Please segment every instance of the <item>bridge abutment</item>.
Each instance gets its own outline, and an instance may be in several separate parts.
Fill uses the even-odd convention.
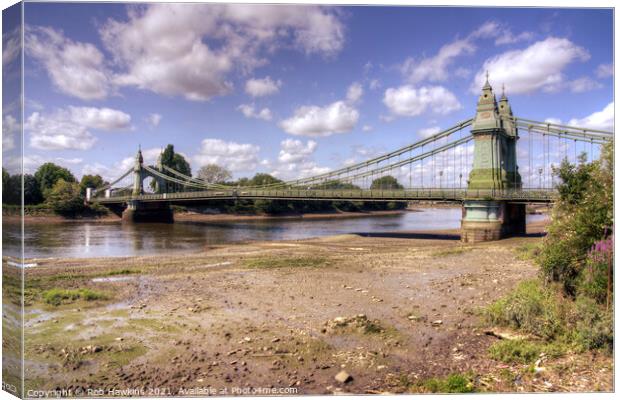
[[[141,223],[145,222],[156,223],[173,223],[174,219],[173,212],[168,203],[148,202],[141,202],[133,200],[128,203],[127,207],[122,214],[122,221],[125,223]]]
[[[524,204],[513,204],[503,201],[489,201],[469,200],[464,202],[463,207],[463,217],[461,223],[461,241],[468,243],[472,243],[497,240],[514,235],[524,234],[526,230],[526,216]]]

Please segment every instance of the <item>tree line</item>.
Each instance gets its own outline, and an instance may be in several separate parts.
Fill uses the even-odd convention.
[[[108,183],[99,175],[86,174],[79,180],[66,168],[49,162],[40,166],[34,174],[23,174],[24,205],[31,207],[39,207],[51,209],[58,214],[66,216],[95,213],[105,213],[104,208],[85,204],[86,189],[102,187]],[[269,214],[304,213],[338,211],[355,211],[398,210],[406,207],[406,202],[315,201],[269,200],[241,200],[220,200],[209,203],[208,207],[224,213]],[[206,183],[228,185],[237,187],[266,185],[284,182],[266,173],[258,173],[251,178],[245,177],[232,181],[232,172],[225,167],[214,164],[209,164],[198,169],[196,177]],[[4,205],[21,205],[22,174],[11,175],[3,168],[3,192],[2,201]],[[169,144],[161,154],[161,164],[188,176],[193,176],[190,164],[181,154],[174,152],[174,146]],[[402,189],[402,185],[393,176],[385,176],[372,181],[370,188],[387,190]],[[320,185],[323,189],[359,189],[358,186],[337,181],[330,181]],[[170,187],[165,190],[171,191],[184,189]],[[151,189],[154,189],[154,182],[151,182]]]

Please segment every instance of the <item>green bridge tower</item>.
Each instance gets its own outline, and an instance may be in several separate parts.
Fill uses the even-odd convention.
[[[474,160],[468,183],[468,189],[487,189],[500,191],[507,189],[520,189],[522,184],[517,164],[516,144],[519,138],[508,99],[504,92],[498,105],[487,75],[487,79],[478,100],[476,114],[471,131],[474,141]],[[464,201],[461,238],[466,242],[497,240],[508,235],[525,233],[525,204],[514,204],[503,201],[473,199]]]

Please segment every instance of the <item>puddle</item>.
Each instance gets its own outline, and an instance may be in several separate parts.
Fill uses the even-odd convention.
[[[234,263],[230,261],[225,261],[227,262],[223,262],[212,264],[201,266],[198,268],[212,268],[222,266],[232,265]]]
[[[117,282],[134,280],[138,277],[134,276],[115,276],[113,277],[106,277],[94,278],[93,277],[92,282],[98,283],[105,282]]]

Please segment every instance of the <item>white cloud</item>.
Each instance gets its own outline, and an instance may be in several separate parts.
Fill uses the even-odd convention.
[[[531,40],[534,38],[534,34],[531,32],[525,31],[515,36],[510,29],[506,29],[496,38],[495,43],[497,45],[501,45],[517,43],[518,42]]]
[[[154,128],[158,126],[162,119],[163,118],[162,115],[161,115],[157,113],[151,113],[146,119],[148,124],[152,127]]]
[[[312,157],[317,148],[317,143],[312,140],[308,140],[305,144],[302,140],[286,139],[280,143],[281,149],[278,156],[277,164],[274,166],[267,162],[265,166],[270,167],[272,175],[284,180],[302,178],[328,172],[330,168],[324,167],[319,167]]]
[[[70,106],[66,109],[60,109],[50,114],[32,113],[27,119],[23,128],[30,134],[30,145],[34,148],[44,150],[56,150],[67,149],[86,150],[91,148],[95,143],[97,139],[90,133],[89,129],[95,129],[107,131],[121,130],[130,127],[131,117],[124,112],[107,108],[77,107]]]
[[[546,123],[561,125],[562,123],[561,119],[552,117],[548,117],[550,118],[546,118],[544,122],[548,122]]]
[[[7,152],[13,150],[16,146],[16,136],[21,132],[21,127],[19,123],[15,117],[7,114],[8,115],[4,115],[2,123],[2,151]]]
[[[216,164],[227,168],[234,172],[254,172],[259,164],[258,154],[260,150],[259,146],[253,144],[232,142],[217,139],[207,138],[202,141],[200,149],[198,153],[192,157],[199,167],[209,164]]]
[[[85,100],[102,99],[108,96],[112,89],[104,63],[104,56],[93,44],[73,41],[65,37],[61,31],[46,27],[36,27],[26,29],[25,42],[26,54],[40,62],[45,68],[51,81],[58,90],[66,94]]]
[[[338,133],[345,133],[351,131],[356,124],[359,118],[359,112],[353,107],[343,101],[337,101],[324,107],[314,106],[303,106],[296,109],[293,116],[285,120],[281,121],[280,126],[285,132],[295,135],[309,136],[313,137],[328,136]]]
[[[246,81],[245,88],[246,93],[253,97],[257,97],[268,96],[277,93],[282,85],[282,83],[280,80],[274,81],[268,76],[261,79],[250,79]]]
[[[614,131],[614,103],[612,102],[607,105],[602,111],[595,112],[590,115],[583,118],[574,118],[569,121],[568,125],[573,126],[602,130],[610,131]]]
[[[362,97],[364,92],[363,89],[362,85],[356,82],[352,84],[348,87],[346,98],[348,102],[353,104],[358,102]]]
[[[568,81],[568,85],[572,93],[580,93],[589,91],[601,88],[602,86],[600,83],[595,81],[588,77],[582,77],[569,82]]]
[[[293,163],[301,161],[307,158],[308,156],[313,154],[317,147],[317,142],[310,140],[305,143],[299,140],[290,139],[286,139],[281,142],[281,149],[278,157],[278,161],[282,163]]]
[[[598,78],[605,78],[610,77],[614,75],[614,71],[613,64],[601,64],[597,67],[596,72],[596,74]]]
[[[464,54],[470,54],[475,51],[475,47],[469,39],[460,39],[441,47],[438,53],[434,56],[417,61],[412,58],[406,59],[401,69],[402,73],[406,76],[407,81],[415,84],[427,80],[432,82],[443,81],[447,79],[449,75],[448,68],[454,61],[455,58]]]
[[[145,6],[131,6],[127,21],[109,19],[100,31],[104,44],[113,55],[115,62],[125,70],[116,77],[116,82],[121,85],[129,85],[161,94],[184,97],[190,100],[204,100],[229,93],[233,87],[229,75],[234,69],[245,74],[269,61],[264,56],[284,47],[294,48],[307,54],[317,54],[330,57],[338,53],[344,45],[344,28],[337,9],[318,6],[305,6],[302,13],[299,6],[228,4],[167,4],[162,3]]]
[[[131,117],[130,115],[121,111],[108,108],[79,107],[69,106],[70,119],[77,124],[80,124],[88,128],[104,130],[120,130],[130,128]]]
[[[380,88],[381,86],[381,82],[377,79],[372,79],[369,84],[369,88],[372,90],[376,90]]]
[[[363,125],[362,130],[362,131],[367,132],[372,131],[373,127],[370,125]]]
[[[458,39],[441,47],[436,55],[416,60],[410,57],[406,59],[401,67],[401,71],[409,83],[415,84],[424,81],[436,82],[441,81],[445,81],[450,75],[448,69],[454,62],[457,57],[467,54],[471,54],[475,52],[476,48],[474,41],[478,39],[491,37],[496,35],[499,25],[495,22],[491,21],[485,23],[462,39]]]
[[[83,159],[81,158],[73,158],[69,159],[60,157],[58,157],[55,159],[57,163],[67,165],[65,164],[74,165],[79,164],[83,162]]]
[[[419,130],[419,135],[423,138],[427,138],[440,132],[440,127],[438,126],[434,126],[432,127],[424,128]]]
[[[508,91],[514,94],[531,93],[539,90],[548,91],[556,90],[565,84],[564,70],[571,62],[588,60],[590,56],[588,52],[583,48],[576,45],[567,39],[550,37],[542,41],[537,42],[522,50],[512,50],[493,57],[485,61],[481,70],[477,73],[470,89],[474,93],[478,93],[485,82],[485,71],[489,72],[490,83],[495,86],[505,84]]]
[[[11,31],[3,33],[2,38],[3,42],[2,47],[2,62],[4,73],[7,71],[10,64],[17,59],[20,54],[21,46],[21,32],[19,28],[16,28]]]
[[[429,111],[438,114],[444,115],[462,108],[462,106],[454,94],[447,89],[441,86],[428,86],[417,88],[410,85],[406,85],[396,88],[388,88],[385,92],[383,101],[393,115],[404,116],[417,116]]]
[[[270,108],[263,108],[259,111],[256,109],[254,104],[241,104],[238,108],[244,115],[247,118],[254,118],[263,120],[268,121],[272,119],[272,114]]]

